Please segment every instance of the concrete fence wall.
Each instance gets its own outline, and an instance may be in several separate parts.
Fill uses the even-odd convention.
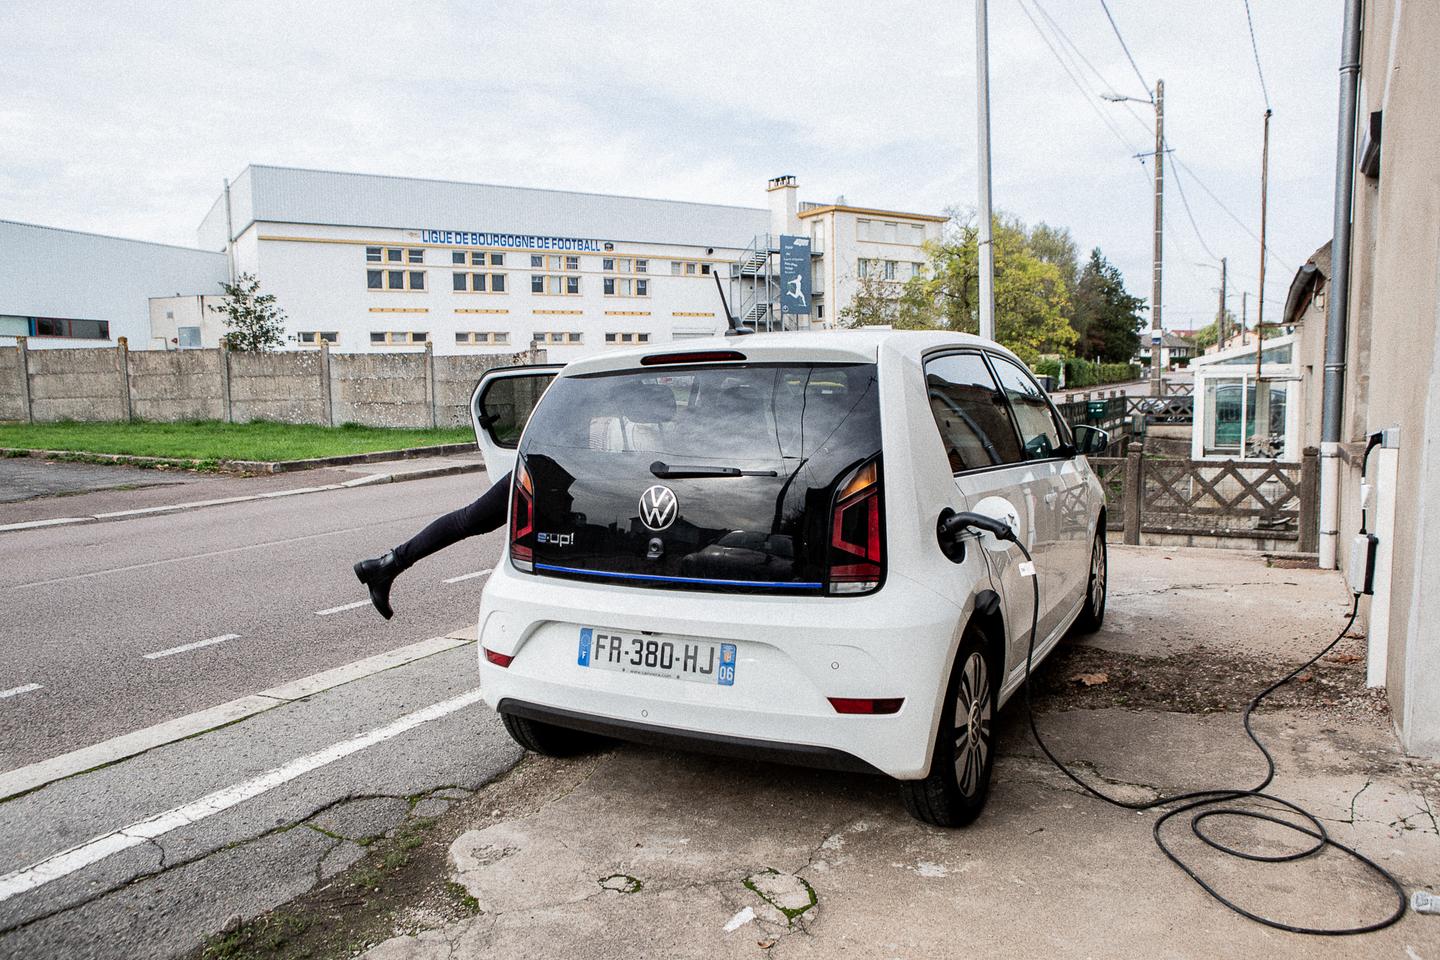
[[[170,421],[211,419],[238,422],[263,419],[294,423],[337,425],[351,422],[369,426],[418,428],[469,424],[468,402],[473,388],[485,371],[495,367],[546,362],[544,349],[511,354],[436,357],[431,351],[357,354],[334,354],[328,350],[249,353],[212,349],[130,352],[122,338],[114,350],[74,348],[30,351],[19,337],[17,346],[0,348],[0,420],[42,422],[65,420],[125,421],[135,419]]]

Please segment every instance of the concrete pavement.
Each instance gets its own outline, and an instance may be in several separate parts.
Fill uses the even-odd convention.
[[[1002,743],[989,806],[976,824],[960,831],[933,830],[906,817],[893,785],[880,778],[823,773],[620,746],[611,752],[573,761],[527,760],[515,773],[477,795],[459,814],[468,824],[449,845],[447,873],[475,899],[473,916],[440,923],[412,913],[365,960],[419,960],[526,956],[608,957],[1109,957],[1440,958],[1440,917],[1410,915],[1389,930],[1354,938],[1315,938],[1268,929],[1225,910],[1161,855],[1150,838],[1155,813],[1118,810],[1095,801],[1056,771],[1034,747],[1016,702],[1001,714]],[[1215,785],[1253,785],[1264,771],[1232,708],[1214,712],[1183,695],[1160,705],[1135,693],[1130,709],[1113,707],[1101,691],[1122,679],[1074,674],[1074,657],[1097,655],[1156,666],[1186,656],[1190,692],[1228,685],[1240,661],[1255,658],[1274,676],[1324,645],[1344,623],[1345,597],[1333,573],[1274,568],[1257,556],[1116,546],[1112,553],[1111,621],[1096,637],[1066,646],[1042,670],[1050,688],[1076,691],[1042,696],[1042,726],[1053,748],[1105,789],[1132,800]],[[1400,757],[1382,703],[1359,715],[1338,705],[1317,678],[1301,685],[1303,703],[1265,710],[1255,724],[1276,754],[1280,773],[1273,792],[1313,809],[1333,835],[1395,872],[1408,890],[1440,888],[1440,767]],[[1165,836],[1209,880],[1256,911],[1300,923],[1337,927],[1381,919],[1394,908],[1394,894],[1359,864],[1333,852],[1294,864],[1254,864],[1221,857],[1190,835],[1186,819],[1168,824]],[[1295,835],[1223,819],[1210,824],[1218,838],[1273,853],[1296,848]],[[1233,611],[1218,630],[1198,605],[1181,604],[1164,620],[1152,618],[1154,598],[1191,593],[1189,573]],[[1349,640],[1326,669],[1335,690],[1353,694],[1364,676]],[[1246,697],[1261,684],[1245,679]]]

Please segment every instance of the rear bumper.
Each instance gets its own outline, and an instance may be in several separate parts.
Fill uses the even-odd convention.
[[[964,611],[929,588],[892,571],[884,588],[872,596],[848,598],[729,595],[594,584],[521,573],[502,560],[485,587],[480,612],[480,647],[513,657],[508,667],[498,667],[479,653],[481,685],[486,701],[498,710],[621,738],[840,769],[877,771],[899,778],[922,778],[928,771],[934,733]],[[734,686],[721,686],[582,667],[577,664],[577,639],[583,626],[736,643],[737,660]],[[828,697],[904,698],[900,711],[890,715],[839,715]]]
[[[604,718],[561,708],[527,703],[512,699],[503,699],[496,707],[498,712],[608,737],[657,747],[830,770],[875,774],[883,773],[859,758],[831,748],[754,739],[693,731],[680,731],[647,724]]]

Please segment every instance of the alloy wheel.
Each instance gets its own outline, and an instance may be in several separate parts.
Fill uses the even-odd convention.
[[[1103,607],[1105,599],[1107,572],[1107,563],[1105,547],[1101,539],[1097,537],[1092,550],[1092,560],[1090,576],[1090,598],[1091,608],[1098,613]]]
[[[982,777],[992,746],[993,693],[984,656],[977,651],[972,651],[964,664],[955,703],[955,744],[954,759],[956,779],[962,793],[968,797],[976,795],[980,788]]]

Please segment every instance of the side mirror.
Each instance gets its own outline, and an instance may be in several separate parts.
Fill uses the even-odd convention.
[[[1108,432],[1092,426],[1081,424],[1072,427],[1077,454],[1094,455],[1102,454],[1108,447],[1111,441]]]

